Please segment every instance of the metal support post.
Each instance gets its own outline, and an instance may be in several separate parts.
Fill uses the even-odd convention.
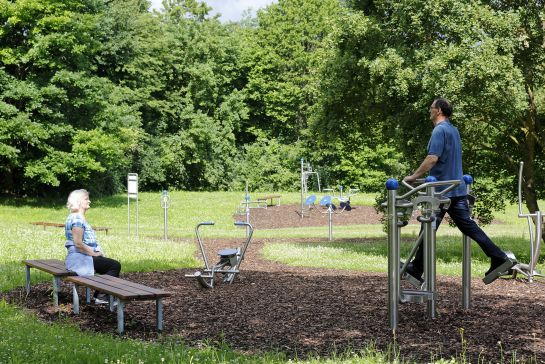
[[[304,171],[304,160],[302,157],[300,161],[301,165],[301,202],[300,206],[301,210],[301,218],[303,218],[304,210],[304,194],[306,193],[305,188],[305,184],[306,186],[304,179],[305,178]]]
[[[170,197],[167,190],[163,190],[163,193],[161,197],[161,206],[164,210],[164,240],[167,241],[168,239],[168,209],[170,206],[171,202]]]
[[[436,227],[436,222],[435,213],[431,202],[427,206],[429,210],[427,221],[423,222],[424,238],[423,245],[424,251],[424,268],[425,290],[431,294],[431,298],[427,302],[427,307],[428,317],[432,318],[432,319],[436,317],[436,243],[436,237],[435,233]],[[435,187],[431,186],[426,189],[426,196],[434,196],[435,192]]]
[[[117,309],[117,330],[120,335],[124,332],[124,311],[125,301],[124,301],[120,299],[118,300]]]
[[[463,236],[462,266],[462,305],[463,309],[469,309],[471,305],[471,240],[468,236],[464,235]],[[464,175],[463,179],[466,185],[467,196],[471,194],[471,185],[473,182],[473,178],[469,175]],[[469,204],[470,214],[472,216],[472,204]]]
[[[77,290],[77,285],[75,284],[72,285],[73,289],[73,310],[74,314],[79,314],[80,310],[79,309],[79,298]]]
[[[25,273],[26,279],[26,290],[27,296],[30,292],[31,285],[30,284],[31,280],[30,271],[30,267],[28,266],[26,266],[26,275]]]
[[[388,310],[390,327],[392,331],[396,330],[398,323],[398,314],[400,290],[399,262],[400,258],[400,246],[399,237],[400,229],[397,223],[396,198],[399,185],[398,181],[394,179],[389,179],[386,183],[386,187],[388,190],[387,213],[388,219]]]
[[[163,329],[163,305],[162,298],[157,298],[156,301],[156,319],[157,329],[158,331],[162,331]]]
[[[332,241],[332,213],[333,215],[332,205],[330,204],[328,208],[329,227],[329,241]]]
[[[60,277],[56,276],[54,276],[53,279],[53,299],[54,307],[58,307],[58,293],[60,290]]]

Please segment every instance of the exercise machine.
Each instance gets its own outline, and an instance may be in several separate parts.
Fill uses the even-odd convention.
[[[217,254],[220,260],[212,266],[209,264],[206,252],[200,234],[200,228],[203,226],[211,226],[216,224],[211,221],[197,224],[196,231],[197,240],[199,245],[205,266],[202,271],[197,271],[193,274],[186,274],[185,277],[196,279],[201,286],[205,288],[213,288],[218,274],[223,275],[223,282],[232,284],[236,276],[240,271],[240,267],[252,237],[254,229],[250,223],[244,222],[235,222],[234,226],[245,227],[249,230],[244,244],[240,247],[220,250]]]
[[[526,218],[528,226],[530,243],[530,262],[527,264],[519,263],[512,267],[512,277],[516,278],[517,274],[519,273],[525,276],[529,282],[532,282],[534,276],[538,276],[543,277],[544,275],[536,269],[540,252],[540,248],[542,237],[542,231],[544,220],[544,214],[540,211],[536,211],[533,213],[523,213],[522,206],[522,179],[524,163],[520,161],[518,181],[518,218]]]
[[[313,170],[311,165],[307,161],[305,164],[304,158],[300,158],[300,169],[301,191],[301,196],[300,217],[303,218],[305,211],[305,206],[311,206],[305,203],[310,202],[313,204],[316,198],[309,202],[309,200],[312,196],[305,197],[308,193],[308,181],[310,176],[315,176],[317,180],[318,191],[321,191],[320,182],[320,178],[319,173]]]

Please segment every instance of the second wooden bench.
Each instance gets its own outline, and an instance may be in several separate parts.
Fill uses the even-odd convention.
[[[156,300],[156,324],[158,332],[163,330],[163,304],[162,299],[171,295],[171,293],[122,279],[106,275],[98,276],[72,276],[65,279],[73,284],[73,310],[75,314],[79,314],[80,309],[79,304],[78,285],[86,288],[86,302],[90,304],[90,294],[89,289],[93,289],[110,295],[109,303],[110,309],[112,312],[114,305],[112,297],[117,297],[117,330],[120,334],[124,332],[124,309],[125,305],[128,301],[141,300]]]

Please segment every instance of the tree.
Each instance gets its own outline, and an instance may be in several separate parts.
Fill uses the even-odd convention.
[[[285,143],[291,143],[299,139],[306,128],[311,107],[315,101],[315,71],[317,67],[317,52],[324,38],[330,31],[330,22],[339,12],[340,6],[338,0],[281,0],[258,12],[258,27],[248,29],[243,56],[248,72],[248,82],[245,90],[248,95],[251,125],[247,125],[247,129],[256,128],[265,132],[269,137],[278,138]]]
[[[96,55],[101,51],[101,35],[97,23],[105,6],[103,2],[88,0],[57,1],[35,0],[12,2],[2,0],[0,4],[0,21],[3,25],[0,32],[0,143],[0,166],[3,176],[0,189],[4,192],[23,194],[45,193],[88,184],[88,189],[114,193],[119,187],[119,175],[127,165],[126,153],[132,142],[129,128],[139,124],[138,114],[131,103],[132,93],[127,89],[117,86],[107,79],[97,75]]]
[[[352,10],[343,15],[332,33],[327,61],[322,70],[321,101],[314,128],[324,136],[339,135],[350,128],[356,128],[363,135],[380,126],[385,142],[394,142],[404,154],[408,169],[414,169],[423,157],[431,129],[426,110],[434,97],[445,96],[456,106],[453,121],[460,130],[464,144],[464,164],[468,173],[473,174],[478,182],[477,188],[492,188],[493,194],[485,196],[488,209],[500,207],[506,196],[505,188],[512,185],[516,161],[523,157],[527,162],[525,193],[530,211],[536,210],[538,194],[531,191],[536,178],[543,179],[545,172],[543,160],[543,106],[539,105],[533,93],[544,88],[542,77],[537,75],[543,67],[543,1],[533,1],[532,6],[524,7],[516,1],[495,1],[487,4],[481,1],[431,0],[381,1],[350,1]]]

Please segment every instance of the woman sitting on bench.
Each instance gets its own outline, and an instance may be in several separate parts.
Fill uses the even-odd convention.
[[[118,277],[121,269],[121,264],[117,261],[110,258],[106,258],[98,242],[95,232],[89,223],[86,221],[85,214],[90,207],[89,192],[83,189],[79,189],[71,192],[67,201],[67,206],[70,212],[65,224],[65,230],[67,254],[66,261],[66,268],[80,276],[93,275],[96,273]],[[93,297],[96,304],[104,304],[108,303],[105,294],[99,294],[95,292]]]

